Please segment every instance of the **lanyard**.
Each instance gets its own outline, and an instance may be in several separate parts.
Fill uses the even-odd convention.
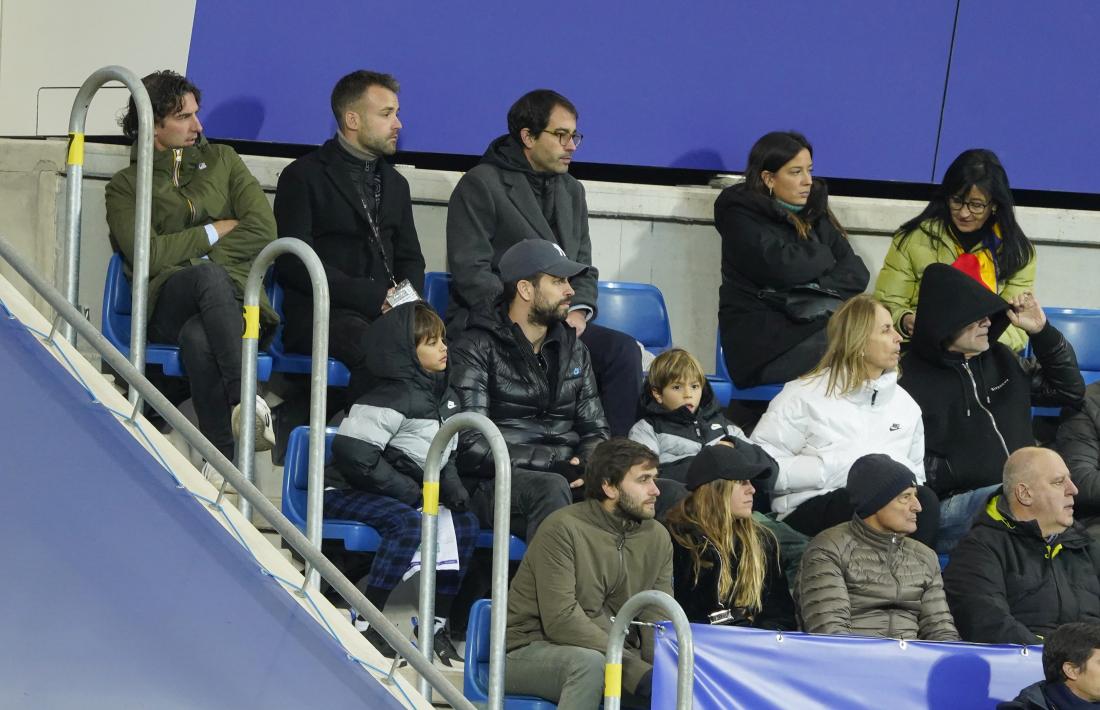
[[[360,195],[361,200],[367,220],[369,228],[368,236],[370,240],[380,254],[383,267],[390,282],[396,289],[397,285],[396,279],[389,266],[385,248],[371,210],[364,196]]]

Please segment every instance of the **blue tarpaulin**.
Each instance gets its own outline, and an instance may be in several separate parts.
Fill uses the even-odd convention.
[[[1014,699],[1021,688],[1042,679],[1041,647],[931,642],[901,642],[896,640],[786,633],[722,626],[692,625],[695,651],[694,707],[698,710],[862,709],[921,710],[994,709],[999,701]],[[676,662],[676,638],[669,625],[658,635],[653,678],[653,708],[675,708]]]

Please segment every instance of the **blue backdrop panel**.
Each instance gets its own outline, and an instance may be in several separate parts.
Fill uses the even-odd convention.
[[[956,643],[900,642],[891,640],[796,634],[785,634],[753,629],[692,625],[695,651],[694,707],[700,710],[860,709],[923,710],[991,710],[1002,700],[1015,698],[1020,689],[1042,678],[1041,647],[1014,647]],[[667,624],[665,632],[658,635],[653,682],[653,708],[669,708],[675,705],[676,663],[675,635]]]
[[[1096,72],[1097,37],[1100,32],[1100,5],[1092,0],[1064,0],[1053,3],[1037,3],[1026,0],[968,0],[960,5],[957,40],[950,75],[936,179],[940,180],[949,163],[964,149],[984,146],[999,153],[1014,188],[1100,193],[1100,179],[1096,167],[1100,160],[1100,149],[1095,128],[1100,92],[1100,73]]]
[[[743,169],[751,143],[765,132],[792,128],[805,131],[815,145],[818,171],[830,176],[926,181],[930,178],[956,1],[846,0],[825,3],[704,0],[681,10],[662,0],[593,3],[573,0],[524,7],[504,0],[469,3],[387,3],[358,0],[271,0],[262,4],[198,0],[187,72],[204,91],[203,118],[209,136],[316,144],[331,136],[336,126],[327,105],[335,79],[357,67],[392,72],[402,83],[402,150],[481,155],[490,140],[506,131],[505,115],[510,104],[525,91],[544,86],[557,89],[577,103],[586,140],[576,158],[588,162],[733,170]]]
[[[401,705],[360,667],[347,659],[341,647],[272,579],[262,574],[255,559],[155,462],[112,415],[95,402],[18,323],[0,317],[0,454],[3,488],[0,504],[0,554],[6,579],[0,589],[0,707],[163,708],[397,708]]]

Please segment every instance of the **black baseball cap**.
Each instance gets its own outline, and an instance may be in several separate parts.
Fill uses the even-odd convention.
[[[508,249],[502,256],[499,263],[500,276],[503,282],[512,283],[539,273],[544,273],[558,277],[572,278],[586,271],[589,267],[569,259],[561,248],[555,243],[539,238],[522,240]]]

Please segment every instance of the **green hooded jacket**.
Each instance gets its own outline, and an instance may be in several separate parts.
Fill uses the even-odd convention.
[[[260,250],[274,239],[277,232],[272,210],[258,182],[234,150],[228,146],[209,144],[202,135],[196,145],[179,149],[154,151],[152,178],[152,216],[149,257],[149,283],[147,317],[153,313],[160,289],[171,275],[206,258],[224,267],[236,285],[238,298],[242,298],[249,270]],[[124,255],[127,275],[133,277],[137,146],[131,152],[131,164],[114,175],[106,187],[106,211],[112,247]],[[237,227],[210,246],[204,226],[220,219],[238,219]],[[279,321],[265,294],[261,289],[261,321],[266,326],[274,326]]]

